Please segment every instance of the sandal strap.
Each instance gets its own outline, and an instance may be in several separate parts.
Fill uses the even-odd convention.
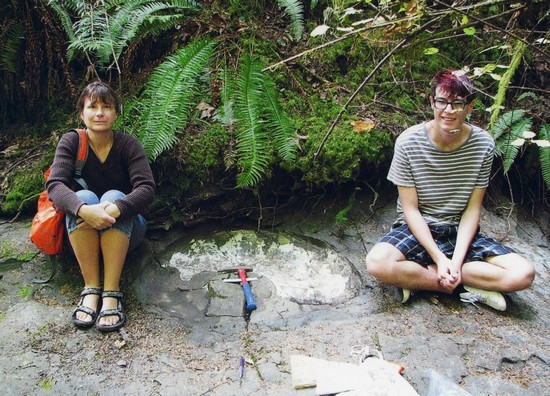
[[[107,291],[103,291],[102,296],[102,298],[108,297],[113,298],[115,298],[119,300],[123,298],[123,293],[119,291],[114,291],[111,290]]]
[[[98,319],[102,318],[106,316],[118,316],[120,320],[121,319],[124,317],[124,314],[122,310],[120,309],[107,309],[103,311],[101,311],[98,315]]]
[[[95,318],[95,316],[97,313],[96,311],[89,307],[83,305],[79,305],[79,306],[75,308],[73,312],[73,316],[75,316],[78,311],[83,312],[89,315],[93,318]]]
[[[98,296],[102,295],[102,288],[96,287],[89,287],[83,289],[80,295],[82,297],[89,295],[98,295]]]

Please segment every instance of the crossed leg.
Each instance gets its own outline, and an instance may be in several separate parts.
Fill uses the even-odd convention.
[[[394,246],[385,242],[375,244],[366,257],[367,271],[381,282],[390,284],[405,289],[434,291],[444,293],[451,293],[453,290],[440,286],[435,265],[425,267],[415,262],[406,260],[405,256]],[[526,289],[532,284],[535,274],[534,266],[521,256],[515,253],[511,253],[503,255],[490,257],[485,261],[474,261],[465,263],[462,268],[462,276],[463,284],[486,290],[510,292]]]

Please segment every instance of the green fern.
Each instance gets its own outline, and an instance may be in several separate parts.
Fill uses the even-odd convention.
[[[135,133],[142,143],[149,159],[154,160],[164,151],[172,147],[177,141],[177,132],[183,129],[195,104],[192,99],[199,87],[201,78],[207,69],[208,63],[211,58],[216,42],[208,39],[203,39],[194,42],[170,56],[160,65],[154,71],[147,82],[145,91],[138,105],[138,110],[141,114],[139,132]]]
[[[240,169],[237,179],[237,187],[241,188],[253,186],[259,182],[266,173],[272,157],[269,135],[264,127],[264,122],[262,118],[263,107],[262,86],[263,73],[261,64],[255,60],[249,55],[245,55],[241,60],[236,82],[235,103],[235,115],[237,119],[237,142],[238,160],[237,165]]]
[[[0,68],[5,71],[11,73],[16,73],[18,52],[25,37],[23,22],[15,22],[4,27],[0,33]]]
[[[542,176],[548,190],[550,191],[550,147],[539,147],[539,157],[541,166]],[[550,124],[545,124],[540,127],[539,132],[539,138],[550,142]]]
[[[523,132],[530,130],[532,124],[532,120],[525,116],[526,110],[515,110],[506,113],[497,119],[492,130],[492,134],[496,142],[496,147],[495,154],[501,156],[503,159],[503,168],[505,173],[507,173],[514,161],[519,151],[520,147],[512,144],[515,140],[523,137]]]
[[[278,0],[278,3],[284,8],[285,12],[291,19],[291,23],[293,35],[294,40],[298,41],[301,37],[303,33],[304,29],[303,23],[304,19],[304,11],[303,7],[302,0]]]
[[[218,109],[214,117],[215,120],[220,122],[227,127],[232,128],[236,121],[234,114],[234,104],[232,94],[235,90],[235,75],[233,71],[226,66],[222,69],[219,77],[221,81],[220,96],[221,105]]]
[[[48,5],[59,15],[70,42],[67,55],[70,61],[77,53],[81,52],[94,58],[100,65],[109,67],[116,63],[125,49],[130,43],[138,41],[148,34],[157,34],[178,24],[187,16],[183,11],[196,9],[197,5],[195,1],[189,0],[114,0],[91,3],[84,0],[49,0]],[[75,23],[71,23],[71,14],[75,14],[77,19]]]
[[[292,121],[283,111],[276,97],[276,89],[275,85],[271,79],[266,76],[262,81],[264,94],[266,118],[266,128],[271,131],[273,139],[273,145],[281,159],[288,162],[293,161],[297,155],[297,140],[295,131],[296,129]]]

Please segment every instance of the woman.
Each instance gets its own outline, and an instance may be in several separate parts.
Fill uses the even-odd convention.
[[[380,281],[398,286],[402,292],[401,300],[404,304],[409,298],[412,290],[426,290],[447,293],[465,289],[460,295],[464,302],[481,302],[501,311],[506,310],[506,301],[501,293],[521,290],[530,287],[536,273],[532,264],[508,247],[493,239],[478,233],[483,198],[489,181],[495,145],[490,133],[466,122],[474,107],[474,89],[472,81],[462,71],[448,70],[435,75],[431,85],[430,102],[433,112],[433,120],[409,128],[398,137],[388,177],[397,187],[399,196],[397,208],[398,217],[389,233],[382,237],[367,255],[367,270]]]
[[[101,331],[116,331],[125,324],[125,316],[121,302],[120,279],[127,252],[132,250],[144,239],[146,228],[145,221],[141,214],[154,200],[155,182],[144,151],[140,143],[135,137],[113,130],[120,104],[117,95],[109,85],[98,81],[88,84],[76,104],[86,128],[88,147],[88,156],[81,175],[88,187],[75,192],[74,183],[75,160],[78,150],[78,133],[67,133],[61,138],[57,147],[49,178],[46,184],[48,195],[58,209],[66,213],[66,226],[70,243],[80,267],[84,282],[84,286],[79,303],[72,315],[74,325],[81,328],[88,328],[94,325]],[[103,262],[103,289],[100,274],[100,262]]]

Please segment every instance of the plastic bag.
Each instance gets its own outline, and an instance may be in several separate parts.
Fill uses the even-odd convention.
[[[428,375],[429,383],[428,390],[425,396],[472,396],[471,394],[463,389],[457,384],[451,380],[439,374],[433,370],[429,370]]]

